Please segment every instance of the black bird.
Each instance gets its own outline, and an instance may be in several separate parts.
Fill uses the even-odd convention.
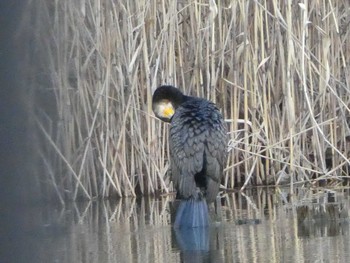
[[[171,178],[177,190],[178,195],[182,200],[176,214],[175,227],[179,227],[183,226],[192,227],[204,226],[208,225],[209,219],[207,203],[214,202],[218,193],[227,154],[227,146],[228,138],[226,125],[222,116],[215,104],[205,99],[201,98],[183,95],[177,88],[171,86],[161,86],[155,90],[153,96],[152,105],[155,115],[162,120],[171,124],[169,138],[171,169]]]

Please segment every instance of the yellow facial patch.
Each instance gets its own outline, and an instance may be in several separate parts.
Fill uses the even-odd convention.
[[[173,115],[174,113],[174,107],[173,109],[172,105],[168,106],[163,109],[163,116],[170,119]]]
[[[169,100],[163,100],[156,104],[156,105],[154,110],[157,117],[164,119],[170,120],[174,114],[175,112],[175,110],[172,104]]]

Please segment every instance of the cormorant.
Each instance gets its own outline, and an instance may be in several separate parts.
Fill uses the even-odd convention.
[[[155,115],[160,119],[171,124],[169,136],[170,159],[171,165],[171,178],[176,188],[178,195],[182,200],[176,214],[174,227],[195,227],[208,225],[209,219],[208,208],[207,204],[214,201],[218,193],[227,154],[227,128],[223,118],[220,112],[214,103],[202,98],[187,96],[182,93],[175,87],[163,85],[157,88],[153,95],[152,106]]]

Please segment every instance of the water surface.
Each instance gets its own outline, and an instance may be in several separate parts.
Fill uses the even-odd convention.
[[[349,213],[349,192],[346,188],[341,190],[319,189],[298,189],[292,193],[287,189],[261,189],[249,190],[243,193],[228,193],[223,196],[222,201],[221,213],[217,216],[212,208],[212,224],[207,228],[174,230],[171,225],[173,214],[173,198],[168,196],[158,199],[145,198],[141,199],[124,199],[116,201],[101,201],[73,203],[64,207],[56,207],[50,206],[26,208],[29,215],[23,233],[23,238],[31,249],[36,249],[36,262],[203,262],[346,262],[350,256]]]

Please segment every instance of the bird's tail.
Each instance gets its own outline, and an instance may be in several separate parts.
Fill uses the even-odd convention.
[[[201,227],[208,226],[209,222],[209,216],[208,207],[207,203],[205,199],[195,199],[191,198],[186,200],[182,200],[177,210],[175,220],[174,227]]]

